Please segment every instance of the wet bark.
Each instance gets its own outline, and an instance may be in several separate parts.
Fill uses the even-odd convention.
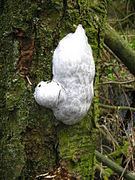
[[[1,43],[0,46],[1,51],[0,56],[0,68],[1,72],[0,81],[0,138],[1,142],[0,147],[0,178],[15,179],[21,177],[32,179],[37,175],[47,172],[54,167],[56,168],[62,166],[69,172],[84,179],[92,179],[94,170],[94,146],[96,139],[95,123],[98,118],[98,86],[100,66],[101,52],[104,34],[104,28],[106,13],[106,1],[75,1],[28,1],[1,1],[0,8],[1,27],[0,34]],[[86,117],[79,123],[73,126],[66,126],[56,120],[50,110],[39,106],[35,103],[33,96],[35,85],[42,80],[47,80],[51,79],[51,66],[52,54],[60,39],[70,32],[75,30],[73,24],[77,25],[80,23],[83,25],[93,50],[97,69],[95,81],[95,97],[91,109]]]

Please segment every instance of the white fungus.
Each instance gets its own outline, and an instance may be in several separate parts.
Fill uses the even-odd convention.
[[[47,82],[41,81],[35,89],[34,95],[36,102],[40,105],[53,110],[54,115],[56,119],[61,121],[65,124],[71,125],[78,122],[85,116],[89,109],[92,99],[94,95],[93,82],[95,74],[95,66],[94,62],[91,48],[89,44],[88,45],[88,40],[82,25],[78,25],[77,29],[76,29],[75,33],[71,33],[64,37],[59,43],[53,54],[53,77],[51,82]]]

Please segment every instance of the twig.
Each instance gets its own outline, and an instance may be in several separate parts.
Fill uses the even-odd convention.
[[[100,83],[97,85],[103,85],[110,84],[114,84],[118,85],[127,84],[135,82],[135,79],[130,79],[132,80],[124,81],[109,81]]]
[[[32,85],[32,84],[28,76],[26,76],[26,78],[29,84]]]
[[[122,106],[115,106],[107,105],[99,103],[99,107],[107,109],[118,110],[126,110],[135,111],[135,108],[134,107]]]
[[[96,150],[95,149],[95,154],[98,161],[101,162],[108,167],[112,169],[112,170],[120,175],[121,175],[124,170],[124,168],[123,168],[116,163],[110,159],[106,157]],[[126,179],[127,180],[135,180],[135,175],[134,174],[129,172],[129,171],[126,170],[123,175]]]
[[[51,179],[57,176],[55,175],[49,175],[49,173],[44,173],[46,174],[37,175],[36,178],[45,177],[47,179]]]
[[[121,22],[125,20],[131,16],[135,15],[135,13],[132,13],[130,14],[125,17],[121,19],[112,20],[108,20],[108,22],[112,23],[112,22],[116,23],[114,22]]]
[[[104,43],[103,45],[104,49],[106,49],[118,62],[121,63],[121,61],[117,55]]]
[[[131,156],[129,158],[128,162],[126,164],[125,168],[124,168],[122,173],[120,177],[120,180],[121,180],[124,174],[127,169],[129,163],[131,159],[132,153]]]
[[[119,146],[118,145],[118,142],[114,139],[112,135],[109,131],[105,125],[101,125],[98,127],[103,128],[104,128],[104,129],[110,138],[112,143],[114,147],[115,150],[115,145]]]

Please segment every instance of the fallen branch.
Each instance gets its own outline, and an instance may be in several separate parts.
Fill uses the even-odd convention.
[[[118,174],[120,175],[123,174],[123,178],[124,177],[128,180],[135,180],[135,175],[126,170],[122,167],[110,159],[106,157],[96,150],[95,151],[96,159],[100,162],[101,162],[108,167]]]
[[[134,107],[124,106],[115,106],[107,105],[99,103],[99,107],[107,109],[118,110],[126,110],[135,111],[135,108]]]
[[[104,38],[105,42],[105,43],[113,52],[114,53],[115,53],[120,60],[124,63],[131,73],[135,75],[135,52],[131,49],[126,41],[121,37],[120,36],[109,24],[106,24],[105,39]]]
[[[135,79],[131,79],[133,80],[123,81],[109,81],[100,83],[97,85],[101,85],[112,84],[120,85],[127,84],[135,82]]]

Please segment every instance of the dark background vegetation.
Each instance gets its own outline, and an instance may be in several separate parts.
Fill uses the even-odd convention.
[[[99,136],[100,148],[97,143],[97,149],[105,155],[106,155],[111,159],[124,168],[124,172],[127,169],[132,172],[135,172],[135,113],[135,109],[130,110],[129,106],[135,108],[135,77],[127,68],[117,56],[110,50],[106,44],[104,44],[102,61],[101,65],[100,82],[100,96],[100,110],[99,127],[100,131]],[[130,0],[122,1],[114,0],[108,5],[107,18],[107,23],[111,25],[127,43],[129,47],[131,47],[134,52],[135,48],[135,0]],[[96,174],[95,179],[108,179],[113,180],[118,179],[122,179],[122,175],[118,175],[106,166],[101,164],[97,163],[97,170]],[[113,107],[116,106],[116,108]]]

